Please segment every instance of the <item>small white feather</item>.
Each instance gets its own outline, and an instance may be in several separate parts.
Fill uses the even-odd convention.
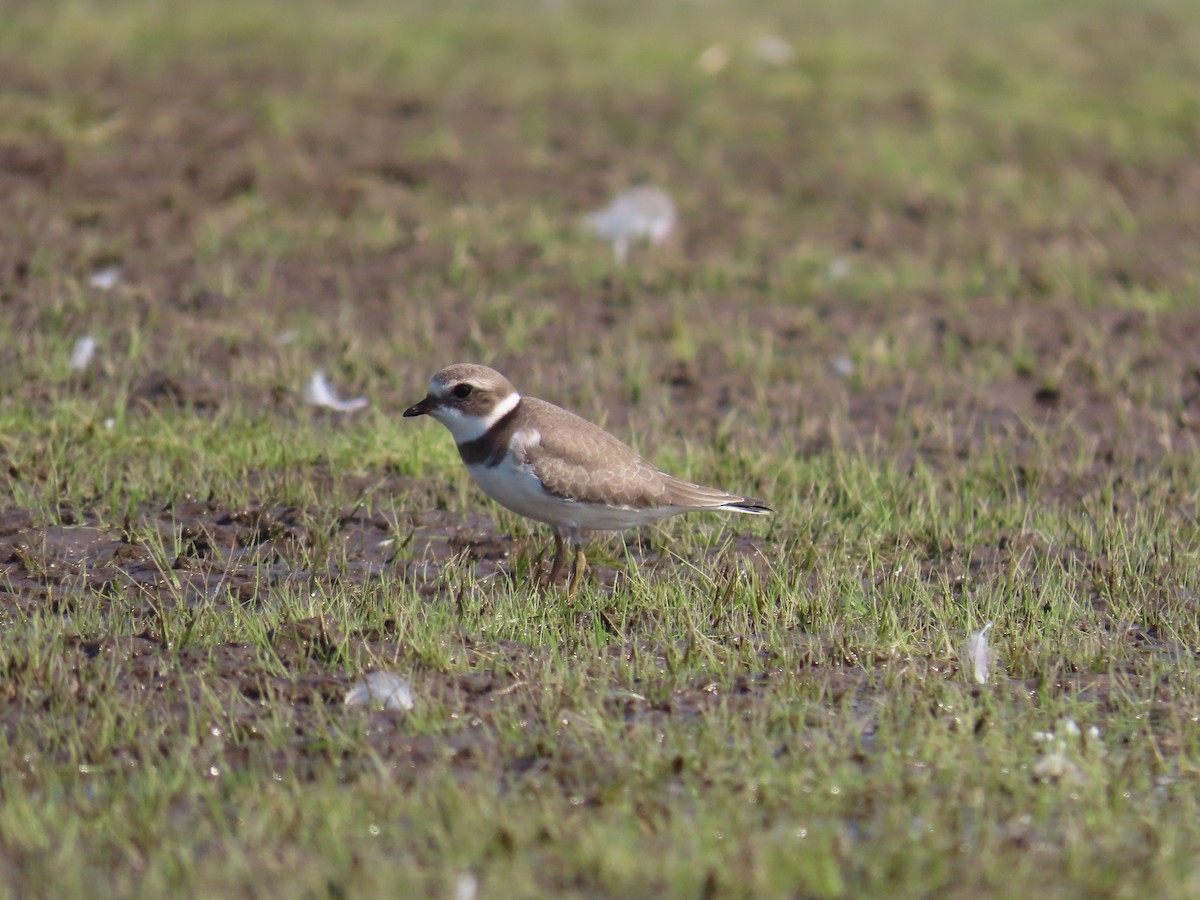
[[[122,269],[118,266],[111,266],[95,273],[88,279],[89,285],[100,290],[109,291],[116,287],[121,280],[122,276]]]
[[[463,872],[458,877],[455,883],[454,894],[455,900],[475,900],[478,894],[479,883],[477,877],[473,874],[469,872]]]
[[[626,260],[630,243],[636,240],[645,239],[658,244],[667,239],[676,225],[677,213],[673,200],[663,189],[650,185],[642,185],[631,189],[617,196],[603,209],[592,212],[585,217],[585,225],[596,235],[613,243],[614,253],[619,263]]]
[[[337,397],[327,379],[323,370],[316,370],[305,391],[304,396],[305,401],[312,405],[328,408],[340,412],[352,412],[367,406],[368,402],[367,397],[360,397],[348,400],[343,400]]]
[[[839,355],[831,358],[831,367],[836,374],[844,378],[850,378],[855,373],[855,366],[853,361],[849,356],[843,355]]]
[[[975,683],[983,685],[988,682],[992,666],[995,660],[995,656],[988,644],[987,633],[993,626],[994,622],[988,622],[983,629],[971,634],[967,640],[964,652],[964,659],[970,668]]]
[[[88,367],[94,355],[97,345],[96,339],[90,335],[86,335],[75,342],[68,365],[71,372],[82,372]]]
[[[407,680],[388,672],[375,671],[367,674],[348,691],[344,701],[346,706],[366,705],[377,706],[382,709],[396,711],[408,711],[414,708],[411,686]]]

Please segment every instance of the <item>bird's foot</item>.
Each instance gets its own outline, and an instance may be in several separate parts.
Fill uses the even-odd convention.
[[[586,571],[587,567],[586,555],[582,548],[576,548],[574,559],[573,568],[567,587],[567,596],[572,597],[575,593]]]
[[[548,591],[552,589],[564,572],[566,560],[565,543],[560,535],[555,535],[555,554],[548,575],[540,584],[542,591]]]

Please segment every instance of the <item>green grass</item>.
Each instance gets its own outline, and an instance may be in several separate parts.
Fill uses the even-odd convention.
[[[1200,892],[1200,552],[1194,345],[1199,336],[1195,227],[1199,13],[1183,2],[995,3],[974,10],[927,3],[466,4],[221,2],[188,6],[70,1],[9,6],[0,38],[0,398],[0,868],[6,896],[254,896],[1194,896]],[[602,422],[674,473],[769,499],[773,520],[688,518],[588,544],[597,577],[573,597],[533,587],[550,540],[544,529],[489,504],[468,481],[444,429],[399,418],[440,365],[467,359],[499,365],[520,387]],[[579,217],[622,187],[649,179],[668,188],[680,207],[681,233],[662,248],[635,247],[627,268],[579,230]],[[356,678],[379,668],[411,679],[416,708],[404,714],[344,706]],[[315,368],[371,407],[352,416],[313,411],[301,397]],[[997,662],[986,685],[970,680],[965,641],[988,622]],[[750,49],[764,33],[787,38],[795,59],[773,66]],[[89,333],[100,346],[86,373],[69,371],[72,344]],[[111,292],[89,286],[89,275],[116,262],[124,277]],[[717,43],[730,61],[713,74],[697,63]]]

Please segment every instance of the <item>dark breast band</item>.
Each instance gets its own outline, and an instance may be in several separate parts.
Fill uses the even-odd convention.
[[[457,445],[461,458],[466,466],[481,465],[493,469],[502,462],[507,453],[515,427],[517,414],[521,406],[521,400],[512,409],[497,421],[481,437]]]

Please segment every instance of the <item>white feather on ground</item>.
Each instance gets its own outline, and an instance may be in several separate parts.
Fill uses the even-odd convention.
[[[122,279],[122,269],[118,266],[111,266],[95,273],[89,277],[88,282],[90,286],[100,290],[109,291],[116,287]]]
[[[479,885],[478,878],[473,874],[469,872],[462,872],[455,881],[454,896],[455,900],[474,900],[478,895],[478,889]]]
[[[585,226],[601,238],[612,242],[617,262],[624,263],[628,256],[629,245],[635,240],[644,239],[654,243],[661,243],[669,236],[676,224],[677,212],[673,200],[663,189],[652,185],[643,185],[631,189],[615,197],[606,208],[592,212],[585,217]]]
[[[304,393],[304,398],[307,403],[340,412],[352,412],[367,406],[368,402],[367,397],[360,397],[348,400],[344,400],[337,397],[327,379],[323,370],[317,370],[312,377]]]
[[[414,708],[411,686],[407,680],[388,672],[376,671],[367,674],[348,691],[344,701],[346,706],[366,705],[378,707],[385,710],[400,711],[408,711]]]
[[[996,660],[995,653],[990,649],[987,638],[988,631],[992,629],[994,622],[988,622],[982,629],[970,635],[965,646],[963,657],[972,674],[974,682],[981,685],[987,683],[993,666]]]
[[[88,367],[94,355],[97,345],[96,339],[92,335],[87,335],[78,339],[74,344],[68,365],[71,372],[82,372]]]

